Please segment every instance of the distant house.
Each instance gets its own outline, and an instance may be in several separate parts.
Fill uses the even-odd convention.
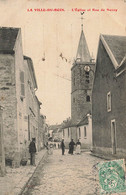
[[[58,124],[54,125],[50,125],[48,131],[48,139],[52,141],[60,141],[62,138],[61,124]]]
[[[92,147],[92,116],[89,114],[88,114],[81,120],[80,121],[77,125],[73,124],[71,120],[71,119],[64,121],[62,128],[63,129],[62,132],[62,136],[64,140],[66,148],[68,148],[69,142],[70,144],[71,139],[73,139],[73,133],[72,128],[75,127],[76,127],[76,137],[77,141],[79,139],[81,143],[81,147],[85,149],[91,149]],[[76,140],[73,141],[76,142]]]
[[[64,140],[65,146],[67,149],[71,140],[72,137],[73,139],[72,132],[73,134],[72,127],[75,125],[73,125],[71,120],[69,117],[67,120],[63,121],[62,130],[62,137]]]
[[[93,152],[101,154],[108,154],[113,155],[119,157],[126,157],[126,36],[100,35],[96,65],[95,77],[92,95],[92,117],[93,139]]]
[[[79,139],[81,143],[81,147],[87,149],[92,149],[92,116],[89,114],[88,114],[83,118],[84,119],[80,121],[77,125],[77,139]]]

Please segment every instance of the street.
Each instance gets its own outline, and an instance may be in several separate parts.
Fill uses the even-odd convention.
[[[61,154],[61,150],[54,150],[52,155],[48,155],[48,158],[44,161],[46,162],[41,162],[37,168],[36,171],[31,180],[26,187],[26,188],[23,193],[23,195],[69,195],[79,195],[77,194],[86,195],[90,195],[99,194],[98,176],[97,173],[93,167],[96,163],[102,161],[102,159],[91,156],[89,152],[82,152],[80,156],[76,154],[72,155],[68,154],[68,150],[65,151],[65,155],[63,157]]]

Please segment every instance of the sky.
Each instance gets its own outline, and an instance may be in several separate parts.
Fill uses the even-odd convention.
[[[52,124],[60,123],[67,118],[71,116],[71,68],[76,55],[79,40],[81,31],[81,12],[85,11],[83,15],[83,28],[86,38],[90,53],[96,60],[97,55],[98,43],[100,34],[121,35],[126,35],[126,0],[77,0],[79,1],[71,0],[31,0],[0,0],[0,26],[9,27],[17,27],[21,28],[22,36],[23,51],[24,55],[31,57],[33,61],[38,88],[36,94],[42,103],[41,109],[41,113],[47,116],[47,123]],[[56,9],[54,8],[64,9],[64,11],[48,11],[46,9]],[[35,11],[36,9],[45,10],[45,11]],[[63,58],[59,55],[62,54]],[[102,8],[105,11],[101,11]]]

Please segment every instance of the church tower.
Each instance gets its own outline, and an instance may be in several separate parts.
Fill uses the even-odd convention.
[[[86,40],[83,29],[83,24],[82,26],[81,33],[79,42],[77,52],[76,58],[71,69],[71,119],[73,124],[75,125],[83,119],[87,114],[91,114],[92,100],[92,90],[94,77],[95,63],[94,63],[92,58],[91,58],[90,54]],[[73,137],[75,140],[76,136],[74,132],[73,131],[74,136]]]

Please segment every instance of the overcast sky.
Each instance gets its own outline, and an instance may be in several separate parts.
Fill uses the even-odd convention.
[[[22,32],[23,54],[32,58],[34,65],[38,87],[37,93],[36,93],[39,99],[42,103],[41,113],[47,116],[47,121],[50,124],[60,123],[61,122],[71,115],[71,69],[73,60],[76,56],[77,49],[81,31],[81,16],[80,11],[75,11],[75,8],[80,9],[86,9],[84,14],[83,27],[89,48],[90,54],[96,58],[99,36],[101,34],[126,35],[126,0],[82,0],[78,1],[72,0],[11,0],[0,0],[0,26],[9,27],[20,27]],[[42,9],[51,9],[60,8],[66,11],[33,11],[37,8]],[[117,9],[117,11],[109,11],[106,9]],[[99,9],[99,11],[92,11],[92,9]],[[41,60],[45,55],[45,61]],[[64,58],[60,57],[61,52]],[[28,9],[32,9],[31,13]],[[91,11],[87,11],[87,9],[91,9]],[[101,9],[105,9],[105,11],[101,11]]]

